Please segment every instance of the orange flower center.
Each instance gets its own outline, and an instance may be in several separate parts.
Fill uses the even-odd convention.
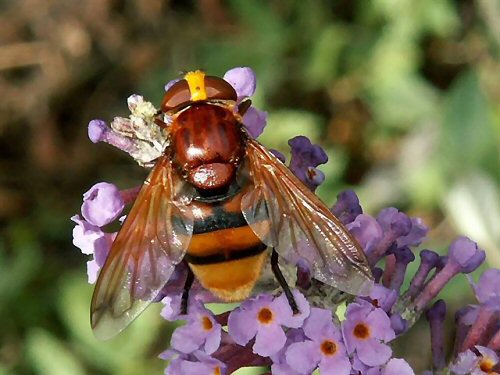
[[[213,375],[221,375],[221,372],[220,367],[216,367],[214,370]]]
[[[265,307],[260,310],[258,314],[258,319],[260,322],[264,324],[268,324],[272,322],[273,318],[273,314],[271,310],[269,308]]]
[[[208,316],[203,316],[202,321],[202,326],[204,330],[208,331],[212,329],[213,327],[213,325],[211,321]]]
[[[493,370],[494,365],[495,367],[495,363],[488,357],[482,357],[481,361],[479,366],[482,371],[486,373],[494,373]]]
[[[334,341],[328,340],[326,340],[322,342],[321,346],[321,350],[323,353],[324,354],[328,356],[331,356],[335,354],[337,350],[337,346]]]
[[[370,332],[369,327],[362,323],[360,323],[356,325],[353,332],[355,337],[356,337],[359,339],[366,339],[370,337]]]

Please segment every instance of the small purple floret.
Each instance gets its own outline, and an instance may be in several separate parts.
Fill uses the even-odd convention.
[[[302,342],[298,342],[290,345],[286,353],[286,360],[290,367],[302,374],[308,374],[318,366],[321,372],[326,374],[331,373],[348,375],[351,370],[351,365],[344,346],[340,330],[333,324],[332,319],[331,312],[327,310],[317,308],[313,308],[308,318],[304,323],[303,329],[305,334],[309,340]]]
[[[403,359],[395,358],[391,358],[381,372],[382,375],[415,375],[415,373],[408,363]]]
[[[381,210],[377,217],[377,220],[384,232],[384,236],[390,237],[394,240],[398,239],[405,236],[409,235],[412,227],[412,221],[405,213],[401,212],[395,208],[391,207]]]
[[[101,182],[96,184],[83,195],[83,203],[81,209],[82,215],[88,222],[97,226],[101,227],[115,220],[122,213],[124,206],[124,202],[118,188],[112,184],[104,182]]]
[[[396,301],[397,301],[398,295],[397,291],[387,288],[380,284],[375,283],[371,289],[369,295],[366,297],[358,297],[355,302],[362,303],[368,302],[371,305],[375,307],[383,309],[385,312],[389,313]]]
[[[257,138],[262,133],[264,129],[267,124],[267,116],[268,116],[267,112],[258,110],[258,109],[252,106],[246,112],[243,117],[243,122],[249,133],[253,138]]]
[[[253,346],[254,353],[264,356],[269,356],[275,354],[285,345],[286,339],[282,326],[293,327],[299,327],[309,312],[307,300],[297,291],[293,292],[301,314],[294,315],[286,299],[278,297],[274,299],[268,295],[261,295],[253,299],[247,300],[242,303],[239,308],[232,311],[228,320],[228,327],[229,333],[236,343],[243,346],[247,344],[255,336],[255,343]]]
[[[468,349],[467,351],[460,353],[457,357],[455,361],[450,367],[454,374],[460,375],[471,374],[474,368],[477,367],[479,360],[475,353]]]
[[[273,149],[268,150],[275,156],[283,163],[287,162],[286,161],[286,158],[284,154],[279,151],[274,149]]]
[[[89,122],[88,129],[88,135],[90,139],[93,143],[101,142],[105,142],[117,148],[130,154],[135,152],[137,149],[136,139],[125,137],[117,133],[107,126],[107,124],[102,120],[93,120]]]
[[[208,310],[198,301],[189,305],[189,313],[187,316],[187,321],[185,325],[177,328],[172,334],[171,343],[172,348],[182,353],[188,354],[203,348],[203,351],[208,354],[214,353],[219,347],[221,340],[221,325],[215,321],[213,314]]]
[[[226,372],[226,365],[222,362],[208,355],[201,351],[197,351],[189,355],[180,355],[176,358],[172,359],[169,366],[165,370],[165,375],[189,375],[212,374],[219,374],[224,375]],[[162,355],[161,358],[166,358],[168,355]]]
[[[255,93],[256,87],[256,78],[255,74],[251,68],[247,67],[237,67],[227,71],[222,78],[232,85],[237,94],[239,101],[245,98],[250,97]]]
[[[443,300],[439,300],[427,311],[426,316],[429,322],[431,330],[431,345],[433,361],[433,368],[437,370],[442,370],[445,366],[444,339],[444,322],[446,315],[446,305]]]
[[[379,366],[385,364],[392,355],[392,350],[386,343],[395,338],[395,333],[391,326],[391,321],[387,314],[381,309],[352,303],[347,307],[346,318],[342,325],[342,330],[345,343],[349,354],[351,354],[355,351],[360,360],[368,366]]]
[[[390,288],[399,291],[401,286],[404,281],[405,276],[407,267],[409,263],[415,261],[415,256],[409,248],[405,246],[401,248],[397,248],[392,251],[396,259],[395,267],[390,283]]]
[[[164,297],[161,301],[164,305],[160,313],[163,318],[169,321],[174,321],[180,318],[181,304],[181,293],[176,295],[168,295]]]
[[[347,224],[353,222],[357,216],[363,213],[362,209],[359,203],[359,199],[354,191],[350,190],[346,190],[338,194],[336,204],[331,208],[331,212],[344,224]]]
[[[313,145],[307,137],[303,136],[298,136],[289,140],[288,143],[291,148],[291,158],[289,167],[292,172],[313,191],[315,190],[318,185],[316,185],[315,176],[309,176],[310,168],[315,168],[319,165],[328,162],[328,157],[323,149],[317,145]],[[317,178],[321,181],[321,176]]]
[[[473,288],[477,299],[481,303],[486,304],[486,303],[492,306],[500,306],[500,269],[488,269],[481,275],[477,284],[473,283],[472,279],[469,277],[469,281]]]
[[[403,236],[397,239],[397,247],[412,246],[418,246],[423,240],[427,234],[429,229],[423,222],[421,218],[415,217],[411,217],[411,228],[409,233],[405,236]]]
[[[70,219],[77,224],[73,230],[73,244],[80,249],[83,254],[89,255],[93,255],[93,259],[87,262],[87,269],[88,281],[91,285],[96,282],[98,274],[106,259],[109,253],[110,248],[116,234],[114,233],[105,233],[98,227],[75,215]]]
[[[369,215],[365,214],[359,214],[353,222],[347,224],[347,229],[351,232],[362,247],[364,251],[367,255],[371,254],[375,249],[380,241],[383,235],[382,229],[378,223],[374,218]]]
[[[93,143],[97,143],[105,140],[107,134],[110,130],[104,121],[99,119],[95,119],[90,121],[88,127],[88,134],[89,138]]]
[[[450,245],[448,254],[449,258],[448,261],[460,267],[460,272],[465,273],[469,273],[473,271],[483,263],[485,259],[485,254],[484,250],[479,249],[477,243],[464,236],[460,236]]]
[[[485,258],[485,252],[478,248],[477,244],[466,237],[459,237],[449,246],[449,254],[446,259],[447,261],[443,268],[434,276],[432,280],[428,282],[420,294],[415,299],[414,305],[417,311],[422,311],[427,303],[435,297],[449,281],[453,277],[460,272],[465,273],[470,273],[482,264]]]

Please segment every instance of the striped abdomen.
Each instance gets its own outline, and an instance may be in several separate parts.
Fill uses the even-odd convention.
[[[249,295],[260,274],[261,269],[267,255],[265,251],[266,247],[248,226],[241,212],[241,198],[246,191],[242,189],[238,194],[220,202],[208,203],[193,201],[190,207],[195,218],[193,235],[185,257],[193,272],[202,285],[224,301],[235,301],[244,299]]]

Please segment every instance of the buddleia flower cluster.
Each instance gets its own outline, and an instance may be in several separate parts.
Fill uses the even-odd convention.
[[[310,374],[318,369],[321,374],[365,374],[402,375],[415,373],[406,359],[394,357],[393,346],[397,338],[406,334],[423,314],[429,320],[431,344],[419,343],[421,347],[429,347],[433,355],[428,374],[494,374],[499,372],[500,328],[500,269],[487,269],[475,283],[469,276],[469,283],[478,303],[463,307],[455,313],[456,335],[453,348],[445,348],[444,327],[446,304],[442,299],[434,301],[445,285],[458,274],[470,274],[485,261],[485,252],[468,237],[458,237],[450,245],[446,256],[429,249],[415,250],[424,242],[428,229],[421,219],[409,216],[395,208],[384,208],[375,216],[365,214],[354,191],[345,191],[340,193],[331,209],[359,242],[367,255],[375,280],[373,287],[367,297],[349,296],[312,278],[306,267],[301,267],[300,261],[285,272],[299,310],[295,315],[276,282],[269,280],[258,285],[256,294],[231,310],[215,314],[207,306],[206,302],[216,302],[215,298],[195,281],[191,290],[187,316],[181,313],[181,294],[188,269],[181,262],[155,301],[164,304],[160,315],[168,321],[185,321],[172,334],[169,348],[159,356],[167,362],[165,375],[229,374],[245,366],[266,366],[272,374],[281,375]],[[140,188],[120,190],[113,184],[100,182],[84,194],[81,215],[74,216],[73,244],[92,259],[87,262],[88,282],[94,283],[117,233],[106,232],[107,225],[117,220],[123,221],[122,212],[125,206],[133,202]],[[151,166],[168,145],[167,136],[153,121],[158,110],[141,96],[133,95],[127,99],[131,114],[128,118],[116,117],[109,126],[102,119],[89,122],[89,136],[92,142],[106,142],[131,155],[141,166]],[[327,162],[326,152],[302,135],[288,141],[291,148],[290,170],[313,191],[324,181],[325,175],[316,167]],[[255,76],[251,68],[236,68],[228,71],[224,77],[236,90],[239,101],[252,96],[256,86]],[[251,106],[242,119],[252,137],[258,137],[266,126],[267,114]],[[410,276],[407,271],[408,264],[417,258],[420,262],[417,271]],[[404,279],[411,280],[407,289],[402,288]],[[284,162],[284,156],[276,151],[276,155]]]

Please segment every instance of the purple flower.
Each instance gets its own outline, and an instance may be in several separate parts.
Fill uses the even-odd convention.
[[[449,258],[449,262],[456,265],[460,268],[460,272],[465,273],[469,273],[476,269],[479,265],[483,263],[485,259],[485,253],[483,250],[479,249],[477,243],[464,236],[459,237],[450,245],[448,254]]]
[[[294,328],[300,327],[302,323],[309,313],[309,306],[306,299],[302,294],[295,290],[293,294],[298,305],[300,313],[294,315],[284,295],[274,299],[268,295],[261,295],[253,299],[247,300],[242,303],[239,308],[233,310],[229,316],[228,325],[229,333],[236,343],[243,346],[247,344],[251,339],[255,337],[255,343],[253,346],[254,353],[264,356],[270,356],[278,352],[285,345],[286,339],[282,326]]]
[[[106,124],[106,122],[102,120],[98,119],[94,119],[89,122],[88,127],[88,134],[89,138],[93,143],[97,143],[103,141],[106,139],[108,134],[111,130]]]
[[[369,366],[379,366],[387,362],[392,354],[391,348],[385,344],[395,338],[395,333],[391,326],[391,320],[383,310],[379,308],[374,309],[368,306],[353,303],[348,306],[346,314],[346,319],[342,325],[342,330],[346,346],[349,354],[351,354],[355,351],[362,362]]]
[[[476,269],[485,260],[485,252],[478,248],[477,244],[466,237],[459,237],[449,246],[449,254],[446,259],[447,261],[443,268],[428,282],[420,294],[415,298],[414,305],[416,311],[422,311],[427,303],[434,298],[447,283],[450,279],[460,272],[465,273],[469,273]]]
[[[286,363],[274,363],[271,367],[271,373],[274,375],[300,375],[300,373],[296,371]]]
[[[381,369],[381,367],[379,366],[372,367],[365,364],[360,360],[356,353],[352,356],[352,370],[351,374],[356,375],[362,374],[365,375],[380,375]]]
[[[294,258],[287,260],[297,267],[296,287],[307,291],[308,298],[319,305],[333,307],[344,301],[347,305],[346,318],[340,325],[329,309],[311,308],[304,296],[297,291],[292,291],[300,312],[294,315],[285,296],[262,295],[245,301],[233,311],[214,316],[203,304],[217,299],[195,279],[190,292],[188,314],[181,315],[181,294],[186,280],[188,267],[186,262],[178,263],[168,281],[152,302],[163,302],[162,317],[168,320],[186,320],[185,324],[173,331],[170,348],[160,356],[170,362],[165,374],[204,374],[221,375],[248,366],[271,366],[273,374],[309,374],[317,368],[326,374],[410,375],[415,373],[404,359],[392,358],[392,351],[388,343],[413,325],[429,303],[452,277],[460,273],[470,273],[484,261],[485,253],[470,239],[460,236],[450,246],[448,256],[441,256],[430,250],[420,252],[421,262],[407,292],[400,297],[399,290],[405,278],[408,264],[415,258],[411,248],[420,245],[429,230],[419,218],[412,218],[394,208],[383,209],[376,218],[364,214],[354,191],[342,192],[331,210],[356,238],[366,252],[376,281],[367,297],[357,297],[353,300],[310,277],[315,261],[309,257],[307,239],[298,239]],[[487,270],[476,284],[469,278],[479,303],[458,312],[453,364],[446,368],[443,331],[445,304],[440,300],[426,313],[431,327],[431,346],[434,370],[459,374],[486,374],[498,369],[500,342],[498,314],[500,310],[500,270]],[[150,167],[168,148],[168,131],[157,124],[159,111],[140,95],[131,95],[127,101],[131,114],[127,117],[115,117],[109,126],[102,119],[89,122],[88,133],[92,142],[106,142],[127,152],[141,165]],[[83,195],[82,216],[74,216],[73,242],[84,254],[93,255],[87,264],[89,282],[94,282],[109,253],[115,233],[105,233],[101,228],[119,218],[125,205],[132,202],[138,194],[138,187],[121,192],[113,185],[99,182]],[[267,113],[250,106],[249,98],[256,92],[256,76],[249,67],[239,67],[227,71],[223,78],[234,87],[237,95],[234,111],[243,117],[249,136],[256,137],[262,133],[267,121]],[[306,137],[298,136],[289,141],[291,151],[290,170],[313,191],[324,181],[325,175],[316,167],[328,161],[326,153]],[[152,255],[146,252],[141,263],[139,279],[132,298],[141,299],[151,278]],[[169,126],[174,118],[164,113],[161,119]],[[165,86],[166,91],[180,79],[175,79]],[[284,162],[284,157],[278,153],[278,157]],[[271,287],[263,282],[264,289]],[[227,325],[228,333],[221,328]]]
[[[288,143],[291,148],[291,159],[289,167],[292,172],[313,191],[324,181],[324,175],[317,173],[320,172],[315,169],[318,165],[326,163],[328,159],[327,155],[321,147],[317,145],[313,145],[307,137],[303,136],[298,136],[289,140]]]
[[[411,228],[409,233],[405,236],[399,237],[397,240],[397,247],[412,246],[418,246],[426,236],[429,229],[423,222],[421,218],[415,217],[411,217]]]
[[[445,366],[444,341],[444,322],[446,315],[446,303],[442,300],[438,300],[432,307],[432,308],[427,311],[426,316],[429,322],[431,330],[431,345],[433,361],[433,368],[437,370],[442,370]]]
[[[369,215],[365,214],[359,214],[353,222],[347,224],[347,229],[352,233],[363,249],[367,255],[371,254],[376,248],[381,239],[383,234],[382,229],[379,224],[374,218]]]
[[[499,361],[498,355],[492,350],[486,347],[477,345],[475,348],[479,352],[479,356],[469,349],[459,354],[454,363],[449,367],[453,372],[458,375],[473,374],[471,375],[489,374],[493,373],[493,369]]]
[[[440,260],[440,256],[435,252],[431,250],[425,249],[420,251],[420,255],[421,261],[418,269],[411,281],[409,288],[406,294],[411,298],[415,297],[421,289],[425,282],[431,270],[437,266]]]
[[[256,79],[255,74],[251,68],[247,67],[237,67],[226,72],[223,78],[234,87],[237,94],[237,99],[238,103],[252,96],[256,89]],[[243,116],[243,122],[249,133],[253,138],[257,138],[263,131],[267,123],[267,112],[261,111],[251,105]]]
[[[383,231],[383,235],[373,252],[368,255],[371,263],[375,264],[379,259],[385,255],[390,246],[400,238],[409,235],[412,227],[412,220],[405,214],[392,207],[390,207],[380,211],[376,219]]]
[[[163,318],[169,321],[174,321],[179,319],[181,310],[181,294],[177,294],[173,295],[168,295],[164,297],[161,301],[164,305],[160,313]]]
[[[261,111],[252,106],[246,111],[243,117],[243,122],[249,133],[253,138],[257,138],[262,133],[264,129],[267,124],[267,119],[268,115],[267,112]]]
[[[90,255],[94,254],[96,248],[102,247],[106,247],[107,245],[104,232],[98,227],[89,223],[78,215],[75,215],[70,219],[77,224],[73,229],[73,244],[80,249],[83,254]]]
[[[104,142],[114,146],[130,154],[132,154],[137,151],[137,144],[133,139],[125,137],[113,131],[108,127],[104,121],[99,119],[95,119],[90,121],[88,125],[88,134],[89,138],[93,143]]]
[[[477,300],[481,303],[490,305],[495,306],[500,306],[500,269],[487,269],[481,276],[477,284],[476,285],[473,281],[469,276],[469,281],[474,290]]]
[[[189,355],[180,355],[172,359],[177,353],[171,350],[168,350],[161,354],[160,358],[171,361],[165,372],[166,375],[198,375],[202,374],[211,375],[222,375],[226,373],[226,365],[220,361],[208,355],[201,351],[197,351]]]
[[[387,288],[381,284],[375,283],[371,289],[369,295],[364,298],[357,298],[356,302],[361,304],[367,302],[376,308],[380,308],[389,313],[392,307],[397,300],[399,294],[395,290]]]
[[[474,368],[476,368],[479,362],[479,359],[473,351],[469,349],[467,351],[460,353],[457,357],[455,361],[449,368],[456,374],[470,374]]]
[[[461,352],[471,348],[475,345],[486,343],[491,334],[492,327],[495,327],[499,320],[498,311],[485,304],[476,307],[474,305],[471,310],[463,316],[460,323],[464,324],[468,321],[472,323],[466,333],[458,332],[462,335],[458,336],[456,342],[457,351]]]
[[[391,358],[388,362],[384,367],[382,370],[381,374],[384,375],[415,375],[414,371],[404,359],[395,358]]]
[[[247,67],[237,67],[227,71],[224,75],[223,79],[230,83],[237,93],[238,99],[240,101],[245,98],[250,97],[255,93],[256,87],[256,78],[255,74],[251,68]]]
[[[338,194],[336,204],[331,208],[331,212],[344,224],[348,224],[354,221],[358,215],[363,213],[362,209],[359,203],[359,200],[355,192],[351,190],[347,190]]]
[[[96,184],[83,195],[83,203],[81,209],[83,217],[90,223],[99,227],[101,227],[115,220],[121,213],[124,207],[124,202],[118,189],[115,185],[105,182],[101,182]]]
[[[183,326],[177,328],[172,334],[171,343],[172,348],[182,353],[188,354],[198,350],[203,346],[205,353],[210,354],[216,351],[219,347],[221,339],[221,325],[215,321],[213,314],[203,306],[200,302],[197,301],[189,305],[189,313],[187,316],[187,323]]]
[[[404,213],[400,211],[393,207],[389,207],[381,210],[377,217],[377,221],[381,226],[385,234],[386,233],[390,233],[392,238],[396,239],[399,237],[404,237],[411,233],[410,232],[412,227],[412,222],[410,218]]]
[[[70,219],[76,224],[73,230],[73,244],[80,249],[83,254],[89,255],[93,255],[93,259],[87,262],[87,266],[88,282],[91,284],[95,283],[100,269],[104,264],[107,257],[116,233],[105,233],[98,227],[80,218],[77,214]]]
[[[301,328],[296,329],[292,328],[286,332],[287,339],[283,348],[276,353],[270,357],[274,363],[271,368],[272,374],[283,375],[301,375],[287,363],[286,358],[286,353],[289,347],[293,344],[298,342],[302,342],[306,340],[306,336]]]
[[[391,323],[391,327],[394,331],[397,336],[398,336],[404,333],[408,328],[408,321],[402,317],[399,313],[394,313],[390,315]]]
[[[394,269],[390,276],[390,283],[389,288],[399,291],[405,277],[407,267],[409,263],[414,261],[415,257],[413,253],[407,246],[401,248],[397,247],[391,251],[395,258],[395,262]]]
[[[286,161],[286,158],[284,154],[279,151],[274,149],[270,149],[270,152],[275,156],[283,163],[287,162]]]
[[[309,374],[318,366],[321,373],[343,374],[349,375],[351,369],[351,365],[344,346],[340,330],[333,324],[331,312],[327,310],[316,308],[312,308],[309,316],[304,323],[303,328],[305,334],[310,340],[294,343],[290,345],[286,352],[286,361],[290,367],[301,374]]]

